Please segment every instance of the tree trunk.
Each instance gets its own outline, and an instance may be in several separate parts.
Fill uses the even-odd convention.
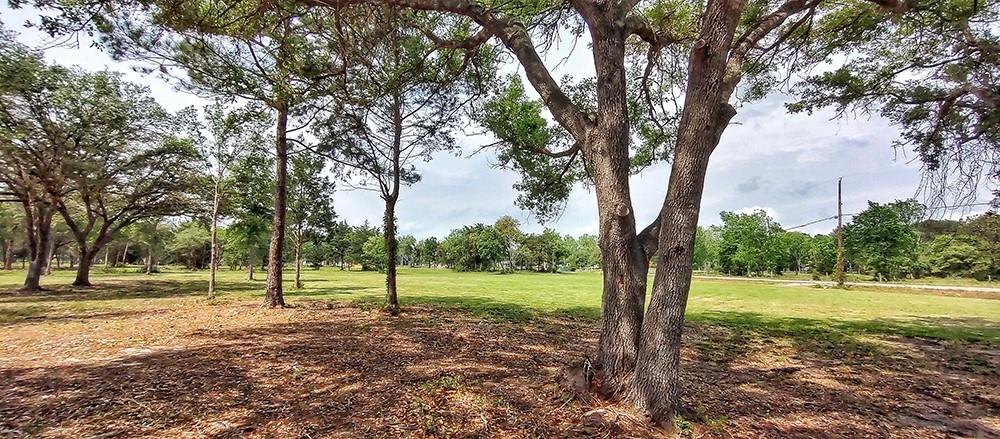
[[[45,264],[43,270],[44,275],[52,275],[52,261],[55,249],[55,240],[50,236],[47,245],[45,253]],[[51,235],[51,229],[49,234]]]
[[[395,218],[395,199],[387,199],[385,206],[384,231],[384,240],[386,251],[386,310],[392,314],[398,314],[400,310],[397,293],[397,280],[396,259],[398,250],[397,247]]]
[[[639,335],[642,324],[648,266],[648,260],[638,241],[633,208],[629,188],[630,161],[628,156],[629,132],[624,61],[626,35],[622,26],[613,27],[606,22],[590,24],[593,38],[593,53],[598,81],[602,86],[597,88],[597,98],[600,111],[595,126],[587,132],[586,155],[593,174],[599,217],[599,234],[603,271],[602,316],[598,346],[598,359],[604,375],[600,391],[608,396],[619,394],[626,386],[635,365]],[[602,17],[612,21],[618,21],[613,17]],[[613,15],[621,12],[607,11]]]
[[[26,275],[22,290],[28,292],[38,292],[42,290],[40,279],[47,262],[49,242],[51,238],[51,223],[54,212],[47,204],[35,202],[24,203],[26,214],[26,228],[29,245],[29,255],[31,259]]]
[[[254,254],[252,246],[248,248],[247,263],[247,281],[254,281]]]
[[[13,269],[13,240],[3,240],[3,270],[9,271]]]
[[[680,122],[668,190],[660,215],[659,252],[649,307],[644,319],[631,395],[637,408],[661,425],[671,425],[679,403],[680,390],[678,384],[684,314],[691,282],[694,241],[709,158],[736,110],[728,103],[732,90],[725,85],[727,56],[743,6],[742,0],[713,0],[708,3],[700,39],[692,48],[685,102]]]
[[[97,249],[88,250],[85,246],[81,246],[79,250],[80,252],[80,258],[75,279],[72,285],[76,287],[90,287],[89,274],[95,257],[98,251]]]
[[[294,247],[295,268],[294,279],[294,288],[298,289],[302,289],[301,274],[301,251],[302,245],[301,230],[296,232]]]
[[[218,267],[218,224],[220,201],[221,194],[220,187],[220,182],[216,181],[214,188],[212,209],[211,228],[210,270],[208,286],[208,298],[211,299],[215,297],[216,282],[216,278]]]
[[[121,260],[121,266],[126,266],[127,264],[127,259],[130,242],[126,241]]]
[[[287,176],[288,153],[287,148],[287,128],[288,110],[286,106],[281,106],[278,110],[278,115],[276,131],[276,181],[272,233],[268,256],[268,273],[266,295],[263,306],[274,307],[285,307],[283,296],[282,283],[283,251],[285,235]]]

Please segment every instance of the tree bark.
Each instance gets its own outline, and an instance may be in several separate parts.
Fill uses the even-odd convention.
[[[398,314],[400,311],[397,292],[397,281],[396,258],[398,253],[396,235],[395,212],[395,200],[387,200],[385,205],[384,234],[384,239],[386,251],[386,310],[392,314]]]
[[[9,271],[13,269],[13,240],[3,240],[3,270]]]
[[[727,59],[736,26],[744,5],[744,0],[711,0],[708,5],[699,39],[694,44],[691,53],[689,75],[667,194],[660,214],[659,253],[649,307],[644,319],[631,395],[634,404],[655,422],[670,426],[679,404],[680,390],[678,384],[684,316],[691,280],[694,241],[709,158],[736,110],[727,102],[733,90],[725,84]]]
[[[603,377],[601,392],[608,396],[617,395],[626,387],[635,365],[639,335],[643,319],[648,261],[638,241],[628,179],[630,169],[629,150],[629,130],[624,59],[626,34],[623,26],[624,12],[611,9],[591,12],[588,24],[593,40],[593,53],[598,83],[597,92],[598,112],[596,123],[586,134],[585,156],[588,160],[594,178],[599,217],[599,234],[603,271],[602,316],[598,346],[598,361],[602,367]]]
[[[43,275],[52,275],[52,261],[55,249],[55,240],[50,236],[47,243],[45,254],[45,261],[43,271]],[[50,234],[51,236],[51,229]]]
[[[28,239],[30,263],[28,267],[22,290],[28,292],[38,292],[42,290],[40,279],[46,265],[48,255],[47,250],[51,236],[51,223],[54,211],[46,202],[23,202],[26,214],[25,218],[26,234]]]
[[[301,253],[302,245],[301,230],[296,232],[294,247],[295,268],[294,279],[294,288],[298,289],[302,288],[301,275]]]
[[[76,287],[90,287],[89,274],[95,257],[99,250],[97,249],[88,250],[85,245],[80,247],[80,258],[75,279],[72,285]]]
[[[252,246],[248,248],[247,261],[247,281],[254,281],[254,254]]]
[[[218,269],[218,225],[220,201],[221,194],[220,187],[220,182],[216,181],[214,186],[211,225],[210,272],[208,286],[208,299],[215,298],[216,281],[216,277]]]
[[[263,305],[269,307],[285,307],[282,286],[283,251],[285,236],[285,228],[287,200],[287,164],[288,160],[287,137],[287,126],[288,114],[287,103],[279,107],[276,130],[276,181],[272,233],[268,256],[268,273],[266,295]]]

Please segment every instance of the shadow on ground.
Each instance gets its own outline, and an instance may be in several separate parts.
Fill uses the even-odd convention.
[[[594,349],[596,325],[591,322],[555,319],[514,323],[437,308],[409,307],[401,318],[336,303],[315,302],[289,310],[260,310],[251,305],[191,306],[183,313],[229,312],[230,319],[211,317],[217,324],[192,327],[177,346],[156,346],[152,342],[118,357],[0,369],[0,427],[9,436],[75,437],[194,436],[216,438],[239,437],[590,437],[614,434],[613,426],[586,422],[583,415],[588,409],[569,399],[558,384],[565,365],[579,362]],[[996,422],[1000,413],[1000,362],[997,351],[983,345],[897,337],[879,341],[849,334],[837,337],[797,330],[802,324],[745,313],[718,313],[712,321],[697,321],[687,327],[683,373],[685,419],[694,422],[692,433],[709,438],[1000,437]],[[528,311],[505,304],[502,315]],[[488,308],[497,304],[475,301],[464,306]]]

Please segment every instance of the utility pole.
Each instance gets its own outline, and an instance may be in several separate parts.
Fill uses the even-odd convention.
[[[836,278],[837,288],[844,288],[844,265],[843,242],[843,231],[842,196],[842,177],[838,177],[838,208],[837,247],[838,253]]]

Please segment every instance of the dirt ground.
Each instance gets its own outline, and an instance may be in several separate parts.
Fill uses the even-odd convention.
[[[47,316],[0,325],[0,437],[116,438],[121,437],[204,438],[253,437],[283,438],[568,437],[646,437],[661,434],[634,426],[638,422],[614,405],[587,406],[572,398],[561,384],[566,367],[583,362],[596,344],[596,324],[590,321],[550,320],[528,323],[501,322],[432,308],[407,308],[399,318],[344,303],[313,302],[292,309],[264,310],[247,301],[212,305],[192,300],[68,316]],[[691,325],[686,329],[683,374],[684,417],[678,421],[683,436],[703,438],[1000,438],[1000,355],[994,347],[913,339],[831,340],[827,338],[764,338],[717,326]]]

